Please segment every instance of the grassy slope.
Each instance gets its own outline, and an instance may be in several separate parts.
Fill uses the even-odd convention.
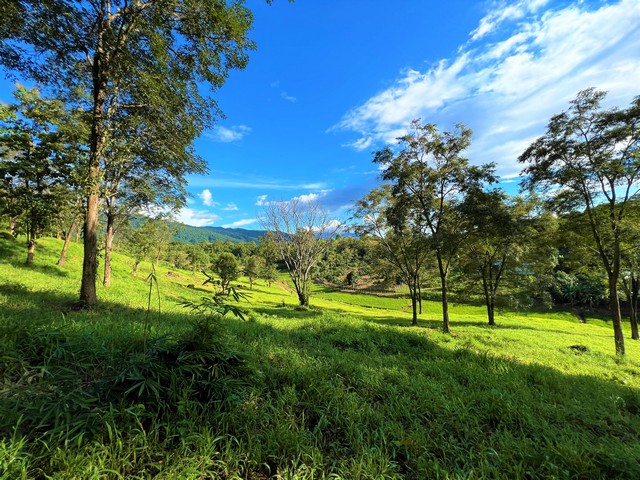
[[[603,478],[640,478],[640,344],[629,341],[627,359],[615,359],[611,327],[599,319],[581,325],[570,313],[507,312],[497,317],[498,328],[486,328],[483,308],[452,305],[453,336],[439,334],[439,304],[427,303],[419,327],[410,327],[406,299],[372,297],[315,289],[312,310],[295,310],[295,296],[280,284],[253,286],[248,321],[225,319],[224,347],[243,353],[248,368],[236,372],[242,382],[221,399],[204,407],[189,396],[189,389],[150,401],[136,390],[107,405],[85,399],[77,400],[75,418],[88,418],[81,424],[63,416],[54,420],[42,415],[55,399],[73,403],[75,397],[65,396],[64,370],[85,378],[76,385],[78,392],[123,359],[138,358],[146,319],[150,320],[153,337],[189,335],[194,317],[176,302],[196,299],[208,293],[190,273],[158,267],[161,312],[146,316],[149,265],[143,267],[138,279],[130,278],[128,259],[117,255],[114,260],[114,286],[100,291],[101,305],[97,311],[76,311],[70,307],[79,286],[81,246],[72,245],[66,269],[54,266],[60,242],[43,238],[36,254],[36,267],[23,267],[24,252],[19,244],[0,239],[0,323],[5,373],[0,406],[6,410],[0,425],[0,474],[4,479],[50,475],[56,478],[263,478],[277,473],[284,478],[484,478]],[[589,348],[584,354],[570,348],[576,344]]]

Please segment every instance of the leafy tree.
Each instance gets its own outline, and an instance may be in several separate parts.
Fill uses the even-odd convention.
[[[132,228],[125,232],[125,249],[129,255],[133,258],[132,275],[136,277],[139,264],[145,260],[151,260],[156,263],[158,262],[163,250],[170,242],[173,236],[173,231],[167,222],[163,220],[147,218],[136,228]]]
[[[267,238],[277,249],[281,258],[285,262],[290,277],[296,290],[300,305],[309,306],[309,283],[311,279],[311,270],[327,248],[330,241],[341,226],[338,222],[329,220],[328,212],[322,209],[318,202],[314,201],[305,202],[298,199],[293,199],[287,202],[271,202],[265,209],[261,222],[267,233]]]
[[[418,318],[418,306],[420,302],[420,275],[430,253],[426,236],[422,233],[422,224],[413,224],[406,220],[413,218],[408,212],[408,203],[392,194],[392,187],[386,185],[372,191],[356,203],[354,217],[361,221],[357,229],[360,234],[371,236],[377,239],[381,257],[388,261],[400,274],[404,282],[409,289],[412,307],[412,324],[417,326]]]
[[[249,278],[250,285],[250,289],[252,289],[254,280],[259,277],[261,272],[265,266],[265,262],[263,258],[256,255],[252,255],[245,260],[244,271],[245,275]]]
[[[240,266],[235,256],[229,252],[222,252],[212,264],[211,269],[213,273],[219,277],[221,290],[223,294],[229,291],[230,283],[238,278],[240,274]]]
[[[533,191],[538,190],[554,195],[553,203],[558,211],[583,210],[588,220],[594,245],[607,276],[616,354],[624,355],[625,347],[618,291],[621,268],[623,233],[622,229],[629,202],[636,194],[640,171],[640,96],[635,98],[627,109],[603,110],[600,105],[606,93],[592,88],[580,92],[572,102],[568,110],[551,118],[546,133],[532,144],[519,158],[520,162],[527,164],[523,172],[526,176],[523,185]],[[605,205],[606,219],[600,219],[596,212],[598,204]]]
[[[11,70],[80,99],[91,114],[90,150],[87,172],[88,191],[84,232],[84,256],[80,301],[89,305],[97,304],[96,288],[98,209],[100,190],[99,180],[104,170],[109,168],[106,154],[113,126],[126,115],[138,115],[145,135],[142,140],[149,152],[163,149],[163,158],[173,156],[174,164],[184,171],[200,171],[204,166],[193,157],[191,144],[218,111],[215,101],[201,94],[200,84],[205,81],[215,90],[224,83],[230,69],[244,68],[248,59],[247,52],[255,46],[246,36],[252,22],[251,12],[239,1],[228,4],[223,0],[196,2],[189,0],[99,0],[87,2],[71,2],[67,0],[12,0],[0,20],[0,63]]]
[[[3,202],[10,218],[22,217],[21,228],[27,236],[27,264],[33,263],[37,235],[60,214],[68,192],[66,181],[72,166],[72,155],[67,154],[63,133],[60,127],[66,114],[63,103],[58,100],[41,98],[37,89],[29,90],[23,87],[18,87],[14,94],[18,103],[4,107],[0,111],[0,175],[5,186],[4,194],[11,199]]]
[[[264,280],[268,287],[274,282],[278,279],[278,269],[275,263],[265,263],[259,272],[259,278]]]
[[[203,243],[198,243],[189,246],[188,251],[189,260],[193,274],[197,270],[202,270],[208,268],[210,264],[209,256],[205,248],[206,245]]]
[[[393,206],[403,215],[409,216],[411,225],[422,228],[420,234],[428,237],[431,250],[435,253],[441,285],[441,298],[443,317],[443,330],[446,334],[450,329],[448,305],[448,278],[452,264],[465,238],[466,227],[464,219],[460,214],[459,207],[468,192],[482,189],[485,183],[495,181],[493,164],[472,167],[462,153],[470,144],[471,130],[460,124],[451,132],[440,132],[434,124],[422,125],[419,119],[413,121],[407,134],[399,138],[400,148],[396,154],[388,147],[375,153],[374,162],[384,168],[382,178],[391,184],[390,193],[394,199]]]
[[[555,223],[548,212],[535,212],[538,204],[534,199],[526,200],[518,197],[510,199],[500,190],[484,191],[478,190],[468,196],[460,207],[468,225],[468,234],[460,253],[465,278],[464,285],[468,287],[468,280],[480,283],[487,311],[488,325],[495,325],[495,310],[500,291],[506,287],[513,299],[525,296],[530,297],[538,292],[526,278],[533,275],[539,281],[550,274],[556,262],[555,248],[552,241]]]

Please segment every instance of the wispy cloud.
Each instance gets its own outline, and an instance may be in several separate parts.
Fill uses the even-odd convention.
[[[473,41],[478,40],[492,32],[498,28],[500,24],[508,20],[517,20],[523,18],[526,14],[536,12],[547,4],[550,0],[522,0],[510,4],[504,1],[495,2],[493,7],[489,13],[481,19],[479,26],[470,34]]]
[[[220,220],[222,218],[215,214],[205,211],[188,208],[183,208],[175,214],[175,220],[181,223],[188,225],[200,227],[201,226],[209,226]]]
[[[577,1],[560,8],[546,8],[549,0],[522,0],[510,3],[494,2],[494,7],[482,20],[453,58],[443,59],[424,71],[405,70],[393,85],[346,113],[334,128],[357,132],[360,136],[348,144],[359,151],[369,148],[375,143],[393,143],[415,117],[438,124],[441,128],[448,129],[457,122],[464,121],[474,130],[474,142],[468,154],[474,163],[497,161],[500,174],[508,174],[519,170],[516,159],[530,141],[542,134],[550,116],[564,110],[578,91],[591,86],[610,91],[607,104],[624,106],[637,94],[640,75],[640,2],[636,0],[622,0],[592,7],[587,2]]]
[[[241,125],[226,127],[218,125],[214,127],[212,131],[206,133],[203,135],[217,142],[228,143],[240,140],[245,136],[251,132],[251,128],[245,125]]]
[[[222,225],[223,228],[235,228],[242,227],[244,226],[253,224],[257,222],[257,219],[253,218],[251,219],[245,219],[236,221],[229,224]]]
[[[294,103],[296,102],[297,98],[288,94],[284,91],[281,91],[280,94],[281,98],[289,102]]]
[[[267,194],[257,196],[255,204],[257,206],[266,206],[270,203],[266,200],[268,196]]]
[[[279,91],[280,97],[285,100],[289,102],[294,103],[298,100],[297,99],[296,97],[289,94],[284,90],[281,87],[281,82],[278,80],[274,81],[273,80],[270,84],[271,87]]]
[[[222,208],[222,210],[229,211],[235,211],[239,210],[239,207],[233,202],[231,202],[226,205],[226,206]]]
[[[245,189],[278,190],[313,190],[326,188],[326,183],[322,182],[290,182],[281,179],[249,178],[245,175],[243,179],[229,178],[223,178],[217,175],[209,177],[201,176],[189,176],[188,181],[190,186],[195,188],[200,187],[211,187],[222,188]]]
[[[198,196],[202,201],[204,205],[209,206],[214,206],[218,205],[218,202],[213,201],[212,195],[209,189],[206,189],[199,193]]]

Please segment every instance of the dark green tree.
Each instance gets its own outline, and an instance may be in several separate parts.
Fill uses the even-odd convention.
[[[226,294],[229,290],[230,283],[237,279],[241,273],[240,269],[240,265],[236,257],[231,252],[222,252],[213,262],[211,266],[211,270],[215,275],[219,277],[219,281],[222,294]]]
[[[63,92],[69,97],[79,98],[91,116],[90,144],[86,183],[88,187],[84,233],[84,256],[80,301],[89,305],[96,304],[97,242],[100,181],[103,171],[108,169],[106,152],[114,126],[124,115],[135,115],[144,118],[145,139],[150,149],[163,148],[165,157],[173,155],[174,165],[184,164],[187,171],[202,171],[203,165],[194,159],[191,143],[218,112],[215,102],[202,94],[201,83],[208,83],[214,91],[223,84],[232,68],[244,68],[248,59],[247,52],[255,46],[246,36],[252,22],[252,14],[239,0],[230,4],[223,0],[196,2],[189,0],[99,0],[86,2],[63,0],[10,0],[3,7],[4,14],[0,20],[0,64],[12,71]]]
[[[605,110],[600,105],[606,93],[592,88],[580,92],[572,102],[568,110],[551,118],[545,134],[534,142],[518,159],[525,164],[523,186],[533,191],[540,191],[554,195],[553,203],[558,211],[582,210],[588,219],[594,246],[607,276],[616,354],[624,355],[625,347],[618,291],[621,269],[623,232],[623,226],[630,200],[636,195],[640,171],[640,96],[635,98],[628,108]],[[602,220],[595,210],[601,203],[606,210],[606,216]]]
[[[21,220],[18,224],[27,237],[27,264],[33,264],[37,236],[59,216],[69,194],[69,190],[66,185],[73,165],[73,155],[67,151],[62,125],[66,115],[64,104],[58,100],[41,98],[37,89],[30,90],[19,86],[14,93],[17,103],[12,105],[4,106],[0,109],[0,176],[5,186],[4,195],[9,198],[3,203],[10,218]]]
[[[526,200],[519,197],[510,199],[500,190],[483,191],[478,189],[472,195],[468,195],[461,207],[462,214],[466,220],[468,230],[464,244],[460,250],[460,261],[464,274],[464,279],[462,283],[468,292],[468,282],[480,283],[486,307],[489,325],[495,325],[495,311],[500,292],[505,286],[513,304],[525,297],[525,302],[540,291],[528,280],[534,276],[539,286],[542,279],[549,276],[556,263],[556,249],[552,242],[555,222],[549,212],[536,211],[539,204],[533,199]]]

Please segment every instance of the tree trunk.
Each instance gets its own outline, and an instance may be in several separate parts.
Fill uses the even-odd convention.
[[[614,338],[616,353],[618,355],[625,355],[625,345],[622,327],[622,323],[619,299],[618,298],[618,292],[617,288],[618,278],[614,275],[609,275],[609,297],[614,333]]]
[[[298,290],[297,292],[300,306],[309,306],[309,294],[306,292],[302,290]]]
[[[137,272],[140,261],[136,260],[135,260],[133,264],[132,271],[132,276],[137,277]]]
[[[92,66],[92,95],[93,103],[91,127],[88,178],[89,192],[86,202],[84,233],[83,267],[79,301],[86,306],[93,306],[97,304],[96,282],[98,270],[98,240],[98,215],[100,172],[101,157],[104,144],[104,111],[106,100],[106,81],[103,76],[102,65],[104,52],[102,36],[104,32],[104,24],[102,18],[98,25],[98,40]]]
[[[422,316],[423,311],[422,304],[422,296],[421,291],[420,280],[418,279],[417,291],[418,293],[419,312]]]
[[[93,306],[97,304],[96,280],[98,265],[97,252],[98,208],[98,194],[95,190],[87,199],[87,206],[84,230],[83,268],[82,275],[80,295],[80,302],[88,306]],[[97,182],[99,167],[91,168],[93,173],[95,170],[95,177],[92,172],[91,178]]]
[[[29,233],[27,255],[26,264],[30,266],[34,264],[34,256],[36,244],[36,230],[34,226],[31,226]]]
[[[15,217],[11,216],[9,218],[9,233],[14,237],[16,236],[15,229]]]
[[[487,302],[488,324],[488,325],[493,326],[495,326],[495,304],[493,298],[492,298]]]
[[[67,232],[65,236],[63,246],[58,260],[57,265],[63,268],[66,262],[66,257],[69,244],[74,231],[77,229],[77,222],[78,221],[74,220]]]
[[[418,314],[417,305],[417,297],[415,292],[411,294],[412,312],[412,325],[415,325],[414,326],[418,324],[418,319],[417,312]]]
[[[629,305],[630,303],[630,321],[632,333],[632,340],[640,340],[637,317],[638,311],[638,301],[640,286],[640,282],[637,276],[633,275],[631,279],[631,295]]]
[[[487,310],[488,320],[488,325],[495,326],[495,297],[492,293],[489,283],[492,280],[486,278],[487,276],[486,270],[482,269],[481,268],[483,286],[483,290],[485,298],[485,302]]]
[[[441,298],[443,318],[443,326],[442,328],[444,333],[450,333],[450,326],[448,304],[448,290],[447,273],[448,273],[444,267],[441,255],[438,253],[437,257],[440,275],[441,283]]]
[[[111,260],[112,246],[114,234],[114,215],[112,210],[113,204],[108,204],[107,219],[107,223],[105,241],[104,267],[103,286],[109,287],[111,283]]]

